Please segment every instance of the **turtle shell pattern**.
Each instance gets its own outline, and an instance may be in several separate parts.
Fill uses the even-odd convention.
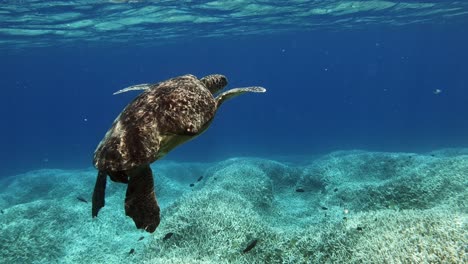
[[[180,136],[193,136],[202,131],[204,126],[211,121],[216,111],[216,102],[210,91],[194,75],[184,75],[155,84],[138,96],[129,104],[125,108],[117,118],[98,146],[94,154],[94,165],[98,170],[113,171],[127,170],[145,164],[150,164],[166,153],[159,153],[168,139]]]

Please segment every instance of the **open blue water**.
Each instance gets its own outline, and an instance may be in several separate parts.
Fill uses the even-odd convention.
[[[264,1],[233,0],[229,1],[71,1],[7,0],[0,2],[0,199],[0,263],[167,263],[347,263],[385,263],[460,263],[466,259],[467,228],[466,202],[468,155],[468,1],[379,1],[316,0]],[[90,204],[77,199],[90,201],[97,171],[92,166],[94,150],[122,109],[141,92],[136,91],[113,95],[115,91],[131,85],[157,82],[188,73],[201,77],[215,73],[227,75],[229,87],[264,86],[267,93],[242,95],[222,105],[209,129],[196,139],[178,147],[153,165],[156,190],[162,211],[162,225],[150,236],[135,227],[131,218],[125,216],[123,203],[126,186],[109,181],[106,204],[97,219],[92,219]],[[248,255],[240,253],[254,237],[259,243]],[[169,233],[175,233],[171,240],[162,239]]]
[[[423,151],[446,147],[466,147],[468,143],[468,90],[467,86],[468,64],[467,4],[459,1],[415,1],[403,2],[343,1],[294,1],[289,5],[266,1],[185,1],[164,1],[136,3],[109,3],[91,4],[87,0],[71,3],[32,1],[4,1],[1,14],[0,47],[2,101],[0,108],[2,115],[1,143],[2,176],[41,167],[77,168],[90,166],[94,149],[119,112],[137,93],[112,96],[114,91],[133,84],[155,82],[188,73],[201,77],[213,73],[223,73],[229,78],[229,87],[259,85],[268,88],[267,94],[243,96],[224,105],[207,133],[171,153],[167,158],[185,161],[210,161],[238,155],[269,156],[306,155],[326,152],[331,150],[355,148],[386,151]],[[158,17],[168,20],[177,13],[190,14],[193,19],[218,19],[214,22],[201,23],[158,21]],[[105,22],[122,27],[105,29],[98,27]],[[31,31],[50,30],[40,33],[22,32],[26,27]],[[84,21],[89,24],[74,28],[70,26]],[[327,8],[329,14],[311,14]],[[144,9],[148,19],[137,16]],[[132,15],[145,21],[132,22]]]

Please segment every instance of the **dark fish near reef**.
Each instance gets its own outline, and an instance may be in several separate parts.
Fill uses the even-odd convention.
[[[142,236],[137,240],[140,241],[144,239],[146,237]]]
[[[129,252],[128,254],[130,255],[135,253],[135,250],[132,248]]]
[[[198,182],[202,180],[203,178],[203,176],[200,176],[197,180]]]
[[[304,192],[304,189],[300,188],[298,188],[297,187],[296,192]]]
[[[324,210],[328,210],[328,208],[324,206],[322,206],[321,209]]]
[[[336,188],[335,187],[334,192],[337,192],[338,190],[338,188]]]
[[[188,186],[193,187],[194,187],[194,184],[192,183]]]
[[[75,198],[77,198],[77,200],[78,200],[85,203],[88,203],[88,201],[82,197],[80,196],[79,196]]]
[[[163,237],[163,241],[170,239],[174,234],[175,233],[170,232],[168,233]]]
[[[243,251],[243,253],[247,253],[248,252],[255,247],[258,241],[257,239],[253,239],[253,240],[249,242],[247,246]]]

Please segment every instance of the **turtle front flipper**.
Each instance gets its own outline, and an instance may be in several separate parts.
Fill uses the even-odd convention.
[[[126,215],[131,217],[134,221],[137,228],[151,233],[155,231],[160,221],[160,209],[155,196],[152,171],[148,164],[128,171],[129,179],[125,201],[125,209]]]
[[[262,87],[256,86],[251,86],[253,87],[236,88],[229,90],[218,95],[216,98],[217,107],[219,107],[225,100],[230,99],[237,96],[247,92],[262,93],[266,92],[266,89]]]
[[[118,95],[116,94],[124,93],[130,91],[142,90],[146,90],[151,88],[152,84],[137,84],[139,85],[135,85],[128,87],[124,88],[113,93],[113,95]]]
[[[105,204],[105,193],[106,185],[107,173],[104,171],[100,170],[98,173],[97,179],[95,185],[92,198],[92,217],[96,217],[97,216],[99,211]]]

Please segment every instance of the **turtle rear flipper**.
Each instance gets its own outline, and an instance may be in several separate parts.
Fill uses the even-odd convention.
[[[99,170],[98,174],[92,198],[92,217],[97,217],[99,211],[105,204],[105,193],[107,174],[105,171]]]
[[[160,220],[160,209],[155,196],[153,176],[149,165],[146,165],[129,171],[129,181],[126,194],[125,203],[125,209],[126,215],[131,217],[134,221],[137,228],[139,229],[143,229],[148,232],[153,233],[159,224]]]

